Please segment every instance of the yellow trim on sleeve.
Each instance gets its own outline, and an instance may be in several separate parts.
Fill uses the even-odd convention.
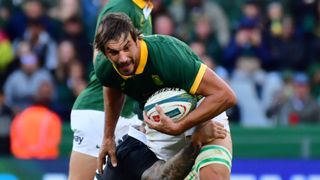
[[[205,64],[201,64],[201,65],[198,72],[194,82],[190,89],[190,94],[195,94],[195,93],[199,86],[202,79],[207,68],[207,66]]]

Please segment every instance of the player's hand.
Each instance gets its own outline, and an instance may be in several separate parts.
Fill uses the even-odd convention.
[[[194,145],[198,145],[202,146],[211,142],[215,140],[216,139],[223,139],[226,137],[227,133],[227,131],[221,123],[214,121],[207,121],[197,126],[195,131],[192,136],[192,141]]]
[[[160,132],[170,135],[178,135],[182,133],[184,131],[181,131],[178,127],[178,123],[176,123],[169,117],[165,115],[163,110],[162,109],[159,105],[156,105],[156,109],[159,115],[159,121],[154,121],[152,120],[147,117],[146,112],[143,113],[145,123],[147,124],[149,128],[154,129]]]
[[[112,166],[115,167],[117,166],[116,149],[116,144],[114,138],[104,138],[101,146],[100,149],[99,155],[97,161],[97,168],[99,173],[102,174],[103,172],[103,166],[106,162],[106,156],[108,155],[111,160]]]

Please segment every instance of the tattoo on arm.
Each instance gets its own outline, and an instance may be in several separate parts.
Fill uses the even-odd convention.
[[[200,146],[194,146],[189,142],[187,145],[174,156],[166,162],[162,160],[160,160],[155,163],[149,168],[144,172],[141,179],[144,180],[155,180],[159,179],[164,180],[179,180],[183,179],[187,176],[191,169],[200,150]]]

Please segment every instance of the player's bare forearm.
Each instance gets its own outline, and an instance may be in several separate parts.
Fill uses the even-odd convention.
[[[155,180],[159,179],[164,180],[179,180],[183,179],[187,176],[191,169],[200,150],[200,146],[192,145],[191,143],[187,143],[189,144],[187,145],[174,156],[166,162],[162,160],[159,160],[148,169],[144,172],[141,179],[144,180]]]
[[[124,102],[124,95],[119,91],[111,88],[105,87],[103,89],[104,102],[105,116],[105,129],[104,127],[105,137],[109,138],[114,136],[114,133],[117,122],[120,115],[121,110]]]
[[[216,116],[225,111],[229,108],[235,105],[237,100],[235,95],[231,88],[220,78],[211,70],[207,68],[207,69],[195,94],[201,95],[205,97],[201,104],[187,116],[178,123],[178,134],[190,128],[208,120]]]

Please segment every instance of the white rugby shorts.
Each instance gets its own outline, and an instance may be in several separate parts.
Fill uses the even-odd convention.
[[[78,152],[89,155],[94,157],[98,157],[100,147],[102,142],[104,127],[104,112],[95,110],[71,110],[71,128],[73,132],[73,145],[72,150]],[[117,144],[123,136],[128,133],[129,127],[131,125],[141,125],[142,121],[138,119],[137,115],[136,115],[129,119],[120,117],[117,124],[115,132],[115,139]]]

